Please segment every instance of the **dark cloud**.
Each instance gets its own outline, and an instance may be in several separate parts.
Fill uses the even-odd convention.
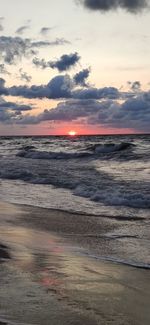
[[[90,72],[90,71],[89,67],[88,69],[84,69],[81,71],[75,74],[74,79],[74,80],[76,84],[77,85],[84,86],[82,87],[87,87],[88,85],[86,81],[89,76]]]
[[[89,116],[95,112],[97,113],[99,110],[101,106],[101,108],[103,107],[102,103],[98,103],[97,101],[91,100],[69,100],[62,103],[59,103],[56,108],[48,110],[48,109],[44,110],[44,112],[36,116],[33,116],[29,115],[20,117],[18,121],[19,124],[37,124],[46,121],[71,121],[76,120],[80,118],[84,118]]]
[[[30,28],[28,25],[25,25],[20,27],[16,30],[16,34],[23,35],[24,32]]]
[[[96,113],[101,109],[103,108],[103,103],[100,103],[94,100],[71,100],[61,103],[59,103],[56,108],[48,110],[45,110],[43,114],[40,114],[38,118],[42,121],[50,120],[57,121],[72,121],[76,120],[80,118],[83,118],[91,116],[94,113],[92,112]]]
[[[65,54],[60,57],[60,59],[51,62],[51,68],[57,68],[60,72],[69,70],[70,68],[74,66],[79,62],[80,58],[80,57],[76,51],[75,53],[68,54],[70,55]]]
[[[74,98],[81,99],[96,99],[98,100],[106,98],[111,99],[118,99],[122,96],[118,89],[113,87],[106,87],[102,88],[99,89],[97,88],[79,89],[74,91],[72,95],[73,95]]]
[[[140,81],[136,81],[132,82],[128,82],[129,86],[130,84],[130,89],[134,92],[139,92],[141,89],[141,85]]]
[[[72,79],[67,75],[65,76],[58,76],[54,78],[45,86],[33,86],[29,87],[25,86],[21,87],[12,87],[7,90],[9,95],[20,96],[28,98],[41,98],[45,97],[49,98],[58,99],[67,98],[64,102],[59,103],[55,108],[49,110],[45,110],[41,113],[37,115],[22,114],[23,111],[27,111],[32,109],[32,107],[20,105],[8,102],[2,102],[0,105],[0,110],[4,112],[0,114],[7,123],[25,124],[38,124],[45,121],[61,122],[78,121],[81,119],[87,124],[100,125],[111,128],[123,128],[136,130],[142,132],[150,132],[150,92],[137,92],[133,93],[133,97],[129,98],[124,96],[124,101],[118,101],[122,96],[116,88],[111,87],[107,87],[99,89],[94,88],[94,89],[73,90],[74,85]],[[5,83],[4,79],[0,79],[0,90],[6,91],[5,88]],[[15,116],[11,115],[15,112]]]
[[[7,124],[9,124],[16,123],[21,116],[22,116],[22,112],[32,111],[33,107],[28,105],[18,104],[13,102],[9,102],[5,101],[1,96],[0,98],[0,122]]]
[[[8,94],[12,96],[18,96],[26,98],[37,98],[60,99],[71,98],[84,100],[93,99],[98,99],[96,100],[105,99],[113,99],[113,100],[121,98],[123,96],[118,89],[113,87],[95,88],[87,88],[89,89],[81,88],[77,89],[74,80],[70,76],[66,74],[67,75],[59,75],[50,80],[48,84],[44,85],[33,85],[30,87],[26,85],[22,86],[13,86],[9,88],[5,87],[5,81],[3,78],[2,87],[0,83],[0,90],[1,94]]]
[[[20,124],[37,124],[45,121],[62,122],[79,121],[81,118],[87,124],[100,125],[107,127],[116,128],[133,129],[137,131],[146,132],[150,132],[150,93],[145,94],[136,97],[136,98],[127,100],[122,104],[112,100],[105,100],[101,101],[93,100],[68,100],[64,102],[58,104],[56,108],[48,110],[47,109],[42,113],[36,116],[30,115],[22,116],[24,115],[19,116],[17,123]]]
[[[123,9],[132,13],[136,13],[148,7],[149,3],[149,0],[79,0],[80,4],[81,3],[87,8],[91,10],[96,11],[106,12],[110,10],[115,10],[119,8]]]
[[[25,86],[14,86],[7,89],[8,93],[13,96],[20,96],[26,98],[47,98],[52,99],[69,98],[71,97],[71,93],[73,85],[71,78],[67,75],[63,76],[59,75],[50,80],[50,82],[46,85],[39,85],[41,86],[32,85],[31,87]]]
[[[5,86],[5,80],[2,78],[0,78],[0,95],[8,95],[8,91],[6,87]]]
[[[1,99],[0,102],[0,110],[3,109],[7,109],[17,111],[31,111],[33,108],[31,106],[27,105],[19,104],[12,102],[8,102],[4,100]]]
[[[32,76],[31,76],[22,70],[22,68],[20,68],[19,71],[20,74],[19,79],[26,82],[30,82],[32,80]]]
[[[68,54],[70,55],[65,54],[60,57],[60,59],[53,61],[46,61],[43,59],[34,58],[33,60],[33,64],[37,67],[39,68],[39,67],[43,69],[50,68],[54,69],[55,67],[60,72],[66,71],[73,67],[79,62],[80,58],[80,57],[76,51],[75,53]]]
[[[40,48],[44,47],[53,46],[63,45],[67,43],[68,43],[68,41],[64,39],[58,39],[58,38],[55,40],[50,42],[46,41],[31,41],[33,40],[27,38],[25,39],[21,37],[1,36],[0,39],[0,57],[5,63],[9,64],[13,64],[18,60],[22,59],[24,57],[29,57],[37,54]]]
[[[87,89],[83,88],[77,89],[73,78],[68,75],[59,75],[50,80],[50,82],[46,85],[18,86],[14,86],[9,88],[5,87],[5,80],[1,78],[0,81],[0,94],[29,98],[34,98],[62,99],[66,99],[66,101],[58,104],[56,108],[50,110],[46,110],[37,116],[20,114],[14,117],[11,117],[10,122],[22,124],[37,124],[48,120],[51,121],[71,121],[81,119],[81,118],[85,120],[87,124],[95,124],[113,128],[122,128],[133,129],[144,132],[150,132],[150,91],[144,92],[139,88],[140,83],[134,82],[134,89],[136,84],[137,86],[136,91],[122,92],[116,88],[112,87],[96,88],[91,88],[90,85]],[[18,107],[18,112],[23,112],[23,106],[20,110]],[[9,106],[9,104],[3,104],[3,106]],[[6,117],[6,111],[5,113],[5,119]]]
[[[0,39],[0,55],[1,59],[3,59],[5,63],[10,64],[12,64],[16,62],[16,60],[20,59],[29,55],[33,55],[34,49],[33,51],[32,43],[30,39],[23,39],[20,37],[11,37],[1,36]]]

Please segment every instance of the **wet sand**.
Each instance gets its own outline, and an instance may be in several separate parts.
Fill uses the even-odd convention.
[[[106,245],[106,234],[119,226],[117,222],[93,217],[88,217],[57,211],[31,207],[14,205],[0,202],[0,242],[7,251],[11,258],[0,258],[0,277],[1,281],[0,292],[0,324],[37,324],[41,325],[54,324],[72,324],[76,325],[85,324],[93,325],[97,324],[106,325],[150,325],[150,319],[149,304],[150,298],[150,275],[149,270],[139,269],[119,264],[107,262],[103,262],[90,257],[95,251],[100,254],[109,253],[115,248],[110,244]]]

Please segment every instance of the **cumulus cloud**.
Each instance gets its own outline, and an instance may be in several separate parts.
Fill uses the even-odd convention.
[[[58,104],[57,107],[49,110],[48,109],[44,110],[44,112],[36,116],[31,115],[21,116],[18,121],[19,124],[37,124],[46,121],[71,121],[76,120],[82,117],[84,117],[84,118],[89,116],[95,112],[97,113],[101,106],[103,108],[102,103],[98,103],[97,101],[91,100],[69,100]]]
[[[69,98],[80,99],[84,100],[85,99],[98,99],[96,100],[105,99],[113,99],[113,100],[117,99],[122,98],[122,93],[118,89],[113,87],[95,88],[87,88],[89,89],[82,88],[76,89],[76,85],[73,78],[72,78],[68,74],[64,75],[59,75],[51,79],[48,84],[44,85],[33,85],[30,87],[26,85],[22,86],[13,86],[9,88],[5,87],[5,81],[3,78],[2,87],[0,83],[0,90],[1,94],[7,94],[13,96],[18,96],[26,98],[36,98],[61,99]]]
[[[46,61],[43,59],[34,58],[33,61],[33,63],[36,67],[44,69],[49,68],[55,69],[54,68],[58,69],[59,72],[63,72],[68,70],[73,67],[79,62],[80,58],[80,57],[77,52],[67,55],[67,54],[62,55],[59,59],[58,59],[54,61]]]
[[[80,58],[80,57],[77,52],[73,53],[72,53],[68,55],[66,54],[62,55],[59,60],[53,61],[51,63],[51,68],[57,68],[60,72],[68,70],[72,67],[76,65],[79,62]]]
[[[0,94],[13,96],[17,97],[32,98],[64,99],[65,101],[58,104],[56,108],[44,111],[44,112],[36,116],[27,114],[20,114],[24,111],[30,110],[30,108],[21,106],[17,108],[13,103],[10,111],[10,103],[3,103],[3,110],[9,105],[9,111],[12,116],[12,111],[19,112],[17,116],[11,117],[10,122],[24,124],[37,124],[46,121],[73,121],[83,118],[87,124],[98,124],[113,128],[131,128],[139,131],[146,132],[144,131],[150,132],[150,91],[144,92],[138,87],[141,83],[137,83],[138,90],[131,92],[121,92],[117,88],[111,87],[97,88],[85,87],[77,89],[73,78],[68,75],[58,75],[50,80],[48,84],[44,85],[20,86],[6,87],[4,79],[0,78]],[[6,117],[6,110],[5,112],[5,119]],[[133,83],[135,88],[136,84]]]
[[[0,36],[0,59],[1,59],[7,64],[13,64],[18,60],[22,59],[24,57],[31,57],[29,56],[37,55],[39,49],[43,47],[52,46],[64,45],[64,44],[68,43],[68,41],[62,38],[61,39],[57,38],[56,40],[52,41],[32,41],[31,39],[27,38],[18,37],[4,36]]]
[[[74,79],[74,80],[76,84],[76,85],[80,85],[81,86],[86,87],[88,86],[87,81],[86,81],[89,76],[90,72],[90,68],[86,69],[84,69],[81,71],[75,74]]]
[[[126,100],[123,104],[113,103],[112,104],[106,114],[103,116],[100,114],[97,116],[95,122],[99,122],[102,120],[104,125],[105,124],[108,126],[113,126],[119,128],[132,128],[138,131],[146,132],[150,132],[150,97],[148,96],[149,98],[143,94],[142,96],[138,96],[134,98]]]
[[[10,93],[16,95],[24,95],[28,98],[35,98],[40,93],[42,98],[44,94],[49,98],[66,98],[66,100],[60,103],[53,109],[47,109],[38,115],[22,114],[23,111],[31,110],[32,108],[12,103],[6,103],[4,102],[0,104],[0,110],[3,111],[3,119],[7,120],[7,123],[26,124],[38,124],[47,121],[59,122],[80,121],[82,118],[86,124],[101,125],[107,127],[123,129],[132,129],[143,132],[150,132],[150,92],[143,92],[135,93],[133,98],[127,98],[123,101],[118,101],[112,90],[114,88],[109,87],[99,90],[99,99],[82,96],[82,98],[78,97],[74,98],[72,96],[72,88],[73,86],[72,81],[69,76],[57,76],[50,81],[47,86],[38,88],[34,86],[29,88],[24,86],[25,87],[15,89],[10,88]],[[3,78],[0,82],[0,89],[4,87],[5,84]],[[15,116],[11,114],[15,112]]]
[[[123,9],[129,12],[134,13],[140,12],[142,10],[148,7],[149,3],[149,0],[79,0],[80,4],[81,3],[87,8],[91,10],[96,11],[106,12],[110,10],[115,10],[119,8]]]
[[[116,101],[110,100],[104,100],[100,101],[94,100],[78,100],[72,99],[58,104],[55,108],[48,110],[47,109],[42,113],[36,116],[30,115],[22,116],[24,115],[19,116],[17,120],[17,124],[36,124],[47,121],[59,122],[74,121],[78,121],[83,118],[86,124],[101,125],[106,127],[117,128],[122,129],[120,128],[134,129],[138,131],[145,132],[150,132],[150,94],[146,93],[133,99],[127,99],[124,103],[120,103]]]
[[[47,98],[52,99],[69,98],[71,97],[71,93],[73,85],[73,83],[69,75],[59,75],[50,80],[50,82],[46,85],[39,85],[41,86],[32,85],[31,87],[25,86],[15,86],[8,88],[7,87],[7,92],[12,96],[20,96],[26,98]]]

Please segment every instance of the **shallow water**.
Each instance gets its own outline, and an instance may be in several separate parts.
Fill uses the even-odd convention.
[[[137,135],[133,136],[114,136],[104,137],[100,136],[78,137],[71,138],[67,137],[0,137],[0,198],[7,201],[12,202],[62,210],[71,211],[77,213],[96,215],[98,217],[106,216],[109,218],[115,218],[119,220],[124,220],[119,229],[119,233],[112,233],[108,235],[109,240],[113,240],[116,244],[116,250],[119,250],[119,245],[126,247],[126,262],[136,262],[149,264],[149,258],[148,254],[149,246],[150,199],[150,135],[144,135],[142,136]]]
[[[149,325],[149,272],[146,270],[138,269],[107,262],[100,262],[94,258],[88,257],[85,250],[75,245],[71,244],[63,238],[45,231],[39,230],[29,227],[26,222],[22,226],[16,223],[21,217],[23,221],[30,210],[26,208],[18,209],[13,206],[6,207],[1,205],[2,213],[0,229],[0,237],[3,242],[9,246],[12,258],[8,263],[1,265],[0,272],[1,281],[0,294],[0,322],[11,325],[24,324],[43,324],[47,325],[51,324],[76,324],[80,325],[84,323],[88,325],[104,324],[127,325]],[[43,213],[40,209],[38,213]]]

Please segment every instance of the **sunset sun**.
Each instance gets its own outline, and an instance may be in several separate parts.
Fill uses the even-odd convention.
[[[70,130],[68,133],[69,136],[73,136],[77,135],[77,132],[73,130]]]

